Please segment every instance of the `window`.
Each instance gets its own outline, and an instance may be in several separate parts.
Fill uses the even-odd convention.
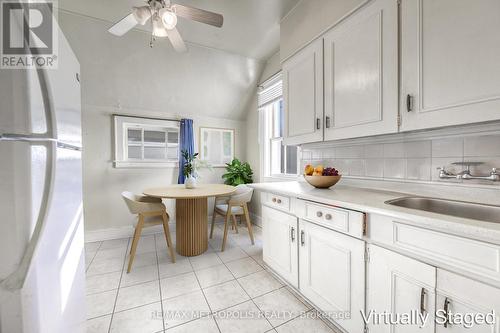
[[[297,146],[288,146],[283,143],[284,117],[281,74],[279,74],[264,83],[259,94],[259,111],[261,114],[261,118],[260,126],[262,142],[261,147],[261,156],[263,163],[264,176],[272,177],[295,176],[298,174],[298,150]]]
[[[177,166],[179,153],[178,147],[179,139],[179,122],[175,121],[135,117],[125,116],[114,116],[115,132],[115,159],[114,163],[115,167],[154,167]]]

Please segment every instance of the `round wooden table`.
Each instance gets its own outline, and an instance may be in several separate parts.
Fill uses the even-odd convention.
[[[179,254],[185,256],[195,256],[204,253],[208,247],[208,197],[221,196],[229,195],[237,189],[232,186],[221,184],[199,184],[195,189],[186,189],[184,184],[158,188],[144,189],[143,194],[151,197],[176,199],[176,249]]]

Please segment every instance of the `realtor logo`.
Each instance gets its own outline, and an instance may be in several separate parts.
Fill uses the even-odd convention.
[[[1,26],[2,30],[1,35],[1,68],[57,68],[57,57],[56,53],[57,47],[57,31],[53,13],[54,5],[53,1],[47,0],[3,0],[1,6]]]

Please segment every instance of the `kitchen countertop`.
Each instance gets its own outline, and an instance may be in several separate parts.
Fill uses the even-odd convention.
[[[385,201],[407,196],[413,196],[419,194],[381,190],[340,184],[328,189],[317,189],[304,182],[293,181],[291,182],[275,182],[247,184],[256,190],[289,196],[367,213],[379,214],[392,217],[406,221],[413,225],[460,236],[484,241],[500,245],[500,223],[494,223],[439,214],[390,205],[385,203]],[[447,197],[433,195],[447,200]]]

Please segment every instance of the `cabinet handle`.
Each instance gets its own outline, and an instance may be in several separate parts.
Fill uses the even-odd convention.
[[[294,242],[295,240],[295,228],[293,227],[291,227],[291,241]]]
[[[422,315],[426,313],[427,312],[425,308],[425,301],[426,291],[423,287],[421,290],[420,299],[420,312]]]
[[[280,204],[281,204],[282,200],[281,202],[281,199],[277,199],[277,203]]]
[[[316,121],[316,127],[319,131],[320,130],[320,126],[321,126],[320,122],[320,118],[317,118]]]
[[[330,214],[326,214],[325,217],[326,220],[331,220],[332,219],[332,215]]]
[[[317,211],[316,216],[319,218],[321,218],[323,214],[321,211]]]
[[[444,327],[447,328],[449,323],[449,319],[448,321],[449,315],[449,304],[450,302],[448,298],[446,297],[444,301],[444,311],[446,316],[444,324]]]
[[[326,116],[325,120],[325,124],[326,128],[330,128],[330,117],[328,116]]]
[[[406,99],[406,104],[407,112],[411,112],[413,108],[412,105],[412,101],[413,99],[411,95],[409,94],[407,94]]]
[[[276,203],[275,202],[278,200],[276,198],[272,198],[272,202]]]
[[[301,230],[300,237],[301,237],[300,242],[301,242],[301,246],[304,246],[305,242],[304,235],[305,237],[305,234],[303,230]]]

